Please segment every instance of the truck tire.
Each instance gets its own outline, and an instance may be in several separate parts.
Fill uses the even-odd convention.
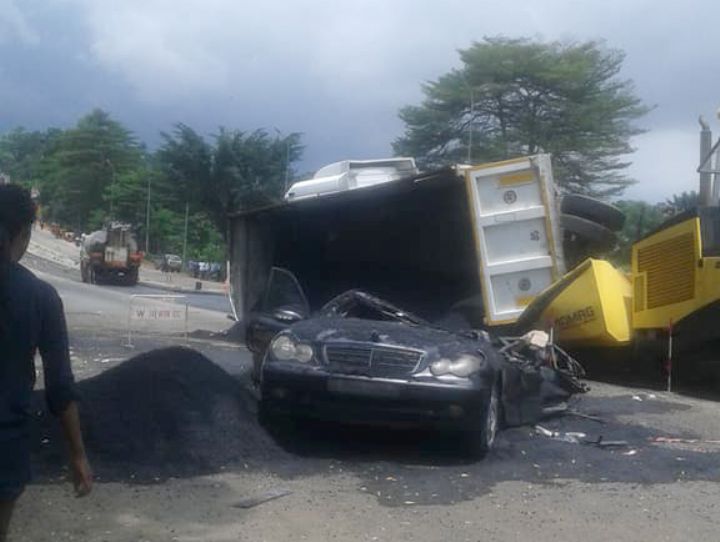
[[[134,268],[127,273],[125,277],[125,284],[128,286],[133,286],[137,285],[139,276],[138,268]]]
[[[567,231],[572,233],[593,245],[596,248],[612,248],[617,240],[616,236],[611,230],[599,223],[573,215],[567,214],[562,214],[560,218],[561,227]]]
[[[567,195],[563,197],[561,204],[561,213],[577,216],[597,223],[612,231],[619,231],[624,226],[625,216],[621,210],[614,206],[590,197],[581,195]]]

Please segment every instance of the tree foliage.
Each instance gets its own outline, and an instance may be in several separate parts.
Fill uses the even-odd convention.
[[[48,211],[50,218],[67,224],[77,229],[87,229],[92,217],[106,209],[109,215],[115,201],[108,196],[119,179],[140,169],[143,164],[143,155],[136,139],[128,130],[102,110],[95,110],[79,120],[76,126],[59,134],[52,142],[40,162],[38,183],[41,193],[41,201]]]
[[[67,130],[51,129],[44,132],[31,132],[18,128],[0,136],[0,173],[9,174],[13,181],[39,189],[44,218],[74,230],[88,232],[100,228],[111,219],[131,223],[141,243],[145,239],[148,202],[150,209],[150,246],[144,250],[155,253],[181,253],[184,245],[185,212],[188,205],[188,258],[209,261],[223,260],[227,215],[233,211],[270,203],[282,197],[286,177],[302,152],[299,134],[271,137],[263,131],[246,132],[222,129],[208,140],[186,125],[178,124],[170,134],[163,134],[163,145],[156,153],[148,153],[129,130],[103,110],[94,110],[79,120],[75,126]]]
[[[679,194],[675,194],[670,198],[666,199],[662,205],[665,209],[665,213],[669,215],[674,215],[697,208],[699,205],[699,194],[695,191],[684,191]]]
[[[44,132],[36,131],[30,132],[22,128],[16,128],[0,137],[0,171],[9,176],[15,182],[28,186],[32,186],[40,181],[40,165],[47,152],[52,148],[61,131],[56,129],[50,129]]]
[[[617,246],[610,258],[616,263],[627,268],[630,263],[632,245],[658,227],[667,218],[662,205],[654,205],[642,201],[630,200],[626,200],[613,203],[625,214],[625,221],[622,230],[617,234],[618,238]]]
[[[222,128],[209,142],[186,125],[178,124],[172,134],[163,134],[164,142],[157,156],[160,169],[165,178],[166,193],[174,194],[176,208],[181,208],[189,201],[193,210],[203,212],[212,222],[221,234],[226,235],[227,214],[243,209],[266,205],[278,200],[282,196],[292,163],[300,158],[302,151],[299,134],[271,137],[263,129],[249,133]]]
[[[421,105],[403,107],[399,116],[405,124],[405,133],[393,143],[396,154],[415,156],[423,166],[437,166],[466,161],[469,144],[472,137],[470,161],[474,163],[543,152],[553,154],[557,180],[565,191],[598,195],[618,195],[632,182],[622,172],[629,165],[622,157],[633,151],[628,140],[642,131],[634,125],[648,110],[635,95],[631,82],[618,78],[624,58],[623,52],[605,48],[597,42],[563,44],[558,42],[545,43],[526,39],[485,38],[459,53],[463,66],[423,85],[424,100]]]

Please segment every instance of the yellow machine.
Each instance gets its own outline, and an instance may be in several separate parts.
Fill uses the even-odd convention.
[[[718,250],[720,215],[717,208],[707,208],[691,214],[680,215],[657,232],[636,243],[632,251],[633,299],[633,328],[638,329],[665,329],[672,325],[679,325],[685,319],[701,310],[709,308],[720,299],[720,254]]]
[[[632,271],[630,279],[605,261],[588,259],[540,294],[527,308],[519,320],[520,326],[552,329],[559,344],[571,347],[617,347],[629,345],[633,340],[673,330],[673,335],[679,337],[678,348],[696,348],[720,338],[720,327],[717,323],[720,312],[720,208],[708,207],[676,216],[632,247]]]

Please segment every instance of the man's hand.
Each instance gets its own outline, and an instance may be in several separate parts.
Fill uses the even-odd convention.
[[[77,456],[73,456],[70,462],[70,466],[72,473],[74,486],[77,497],[83,497],[87,495],[91,492],[93,484],[93,474],[85,453]]]
[[[88,494],[92,490],[93,480],[92,471],[86,455],[81,432],[77,405],[75,402],[71,402],[60,416],[61,423],[68,445],[70,456],[70,461],[69,465],[72,473],[75,490],[78,497],[82,497]]]

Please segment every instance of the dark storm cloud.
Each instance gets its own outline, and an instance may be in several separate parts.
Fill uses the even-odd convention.
[[[486,35],[532,36],[568,40],[605,39],[608,46],[628,52],[623,76],[634,80],[639,95],[656,108],[642,123],[652,131],[638,139],[633,174],[642,181],[629,193],[654,199],[686,187],[696,165],[696,114],[711,115],[720,101],[716,52],[713,47],[720,7],[710,0],[687,3],[609,0],[601,2],[519,0],[515,2],[386,0],[356,1],[309,0],[294,2],[274,0],[253,4],[231,0],[126,0],[117,3],[98,0],[0,0],[0,51],[1,55],[0,128],[21,124],[31,127],[69,124],[93,106],[104,107],[151,145],[158,144],[158,133],[180,120],[208,133],[220,126],[304,132],[307,148],[303,171],[341,158],[389,155],[391,141],[402,132],[396,110],[420,99],[419,83],[433,79],[457,64],[457,50]],[[668,157],[667,149],[678,149]]]

